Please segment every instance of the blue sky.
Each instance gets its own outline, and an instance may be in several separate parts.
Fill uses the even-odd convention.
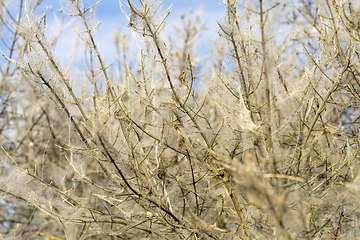
[[[196,12],[201,11],[202,20],[205,22],[207,28],[197,43],[195,56],[200,52],[201,63],[212,62],[207,60],[213,56],[211,53],[212,44],[219,39],[217,21],[222,21],[223,17],[226,13],[226,5],[220,0],[164,0],[162,10],[164,11],[171,6],[171,13],[166,22],[166,27],[164,31],[163,40],[167,40],[166,36],[174,36],[173,28],[174,24],[179,24],[181,20],[180,16],[184,14],[189,15],[190,11]],[[58,40],[53,50],[56,58],[61,62],[64,69],[68,67],[70,62],[71,57],[73,57],[72,66],[80,70],[84,65],[84,48],[81,40],[78,35],[73,29],[74,27],[65,14],[60,12],[60,2],[67,2],[70,0],[43,0],[35,13],[37,16],[41,16],[47,8],[47,16],[46,21],[48,37],[58,30],[60,25],[62,25],[62,31]],[[96,22],[101,22],[96,29],[95,40],[105,65],[109,66],[116,63],[115,48],[113,32],[121,30],[122,33],[131,32],[130,28],[127,27],[128,21],[121,10],[119,4],[119,0],[102,0],[98,5],[96,12]],[[133,37],[129,44],[131,49],[132,59],[136,58],[139,53],[140,47],[144,48],[142,42],[143,38],[139,35],[136,42]],[[7,2],[11,2],[10,11],[16,16],[20,0],[7,0]],[[291,29],[282,29],[277,36],[284,39],[290,36]],[[6,43],[10,45],[10,40],[7,32],[3,28],[2,37]],[[99,1],[97,0],[83,0],[86,7],[90,6]],[[0,48],[5,54],[9,54],[9,50],[0,41]],[[139,0],[131,0],[135,5],[140,6]],[[126,0],[120,0],[126,9]],[[6,60],[0,55],[0,64]],[[75,43],[77,43],[77,52],[74,51],[75,47]],[[81,20],[77,18],[77,22],[81,24]],[[238,11],[244,10],[239,6]],[[259,21],[255,17],[253,21]],[[222,38],[221,41],[226,41]],[[131,60],[128,57],[127,61]],[[242,3],[243,1],[237,2]]]
[[[171,6],[171,13],[167,21],[167,26],[165,30],[165,35],[171,33],[172,25],[180,21],[180,15],[189,13],[191,10],[196,13],[201,10],[203,19],[207,26],[207,29],[202,36],[201,40],[204,47],[202,51],[206,54],[207,41],[209,44],[212,36],[216,35],[217,23],[216,21],[220,19],[225,12],[225,5],[219,0],[165,0],[161,10],[165,10]],[[97,5],[96,16],[97,20],[101,22],[97,29],[96,39],[101,55],[107,60],[107,64],[114,63],[114,51],[115,49],[112,31],[121,30],[123,32],[131,30],[125,26],[129,23],[120,8],[118,0],[104,0]],[[76,37],[79,41],[79,46],[81,43],[71,24],[67,24],[64,28],[56,45],[56,49],[55,54],[58,59],[66,65],[71,55],[71,50],[74,44]],[[64,14],[59,12],[60,6],[60,1],[54,0],[44,0],[36,12],[40,17],[47,7],[47,23],[48,33],[54,32],[58,29],[56,21],[60,21]],[[96,0],[84,1],[86,7],[98,2]],[[125,0],[121,0],[126,10]],[[139,6],[139,2],[136,0],[134,3]],[[79,48],[78,53],[83,56]],[[63,21],[68,22],[67,17]]]

